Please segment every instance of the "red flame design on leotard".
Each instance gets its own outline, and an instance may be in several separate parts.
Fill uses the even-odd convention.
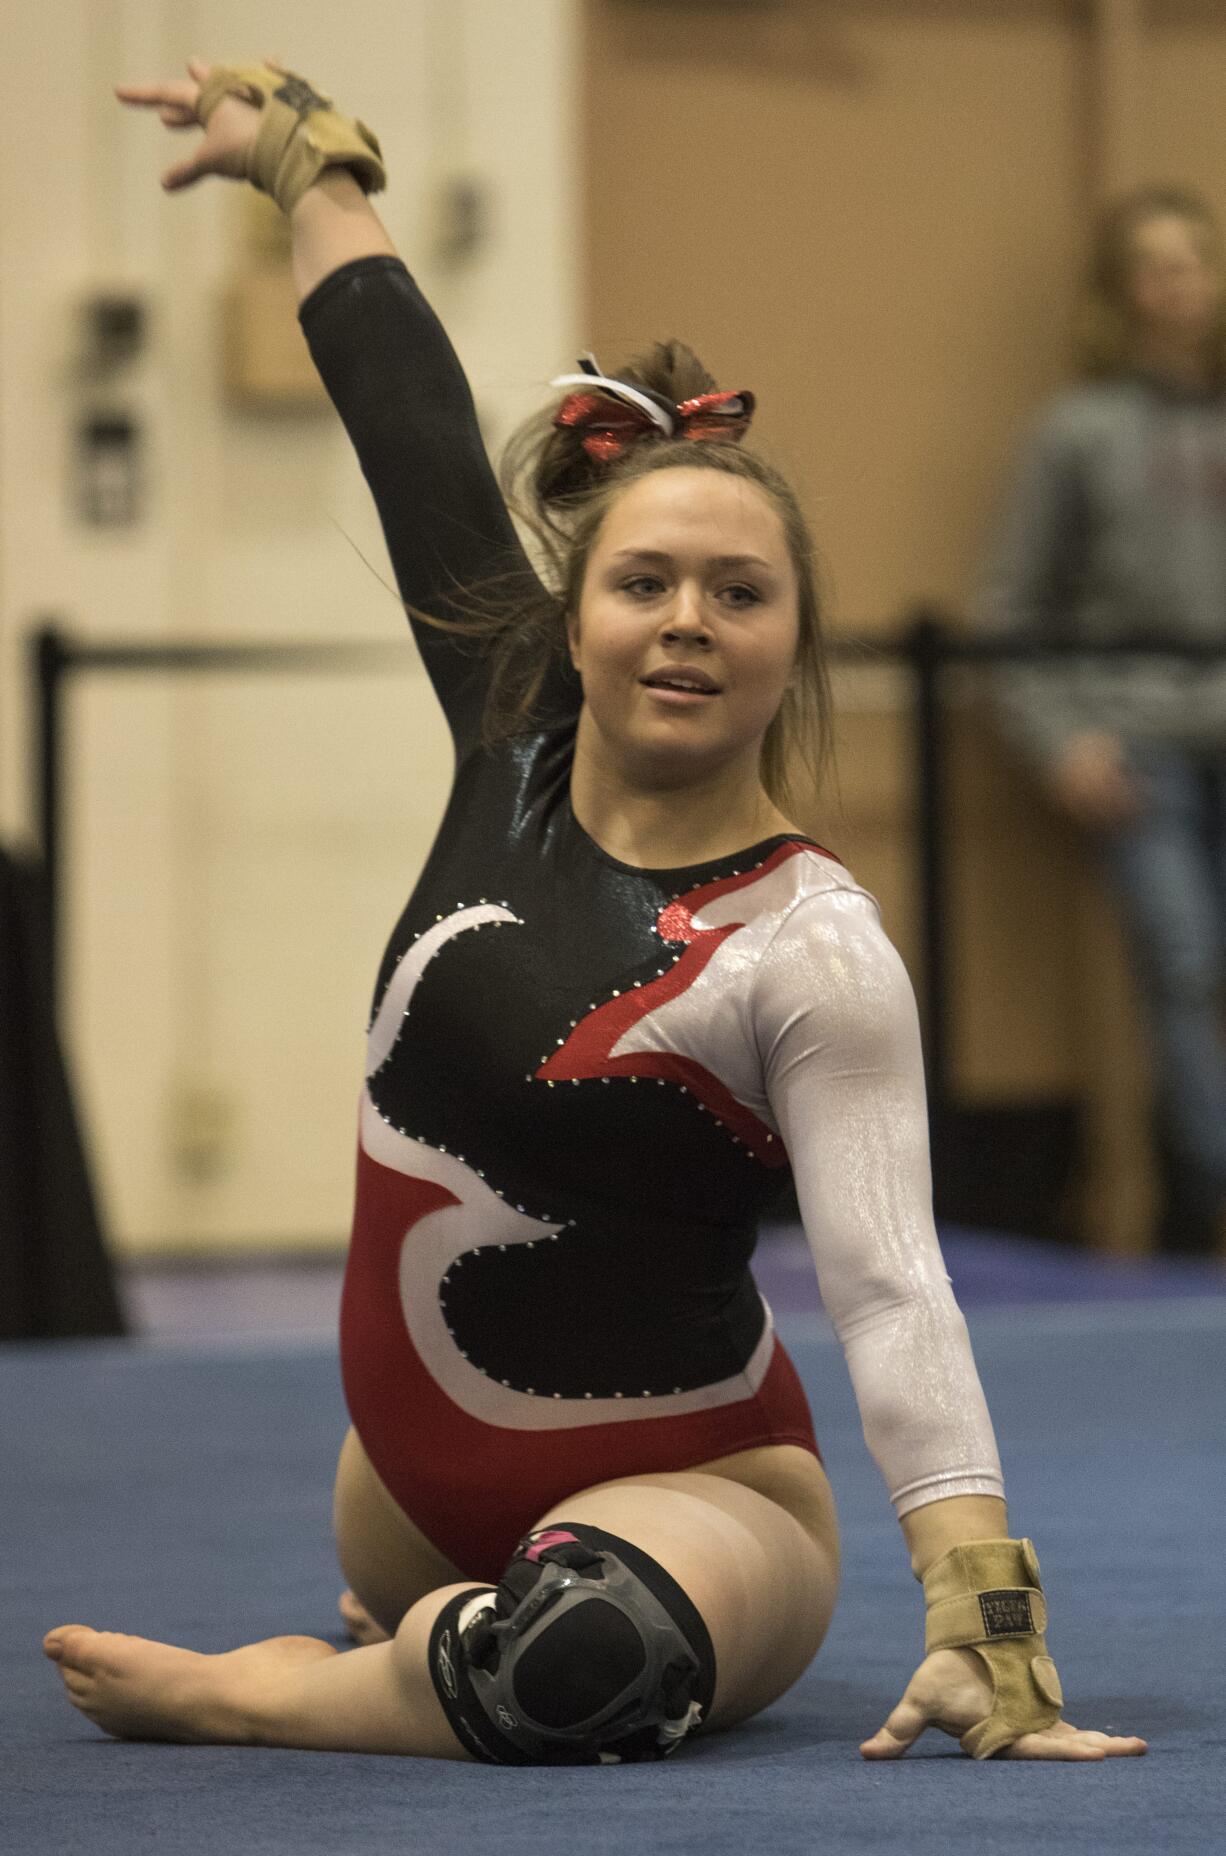
[[[698,925],[702,910],[718,898],[757,884],[791,857],[821,849],[806,841],[787,841],[754,869],[706,884],[673,899],[657,915],[656,929],[664,943],[684,944],[684,953],[657,979],[620,993],[582,1018],[567,1039],[534,1073],[546,1082],[605,1076],[661,1077],[685,1088],[764,1164],[775,1168],[788,1164],[780,1137],[733,1095],[719,1078],[693,1058],[672,1050],[637,1050],[615,1054],[617,1045],[644,1019],[691,988],[724,941],[744,926],[748,917],[708,928]]]

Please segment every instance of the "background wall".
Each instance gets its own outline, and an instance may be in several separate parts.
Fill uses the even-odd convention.
[[[783,0],[771,5],[651,4],[651,0],[588,0],[585,69],[587,323],[603,363],[674,331],[695,345],[722,384],[756,389],[761,437],[801,486],[820,544],[834,629],[868,638],[896,631],[912,602],[934,600],[966,615],[1011,457],[1038,404],[1064,379],[1091,218],[1101,198],[1142,178],[1178,177],[1226,206],[1226,155],[1216,102],[1226,75],[1226,15],[1220,5],[1106,0]],[[966,1109],[1083,1104],[1087,1155],[1068,1212],[1090,1238],[1123,1249],[1147,1242],[1155,1209],[1142,1048],[1124,958],[1083,844],[1041,801],[1027,773],[1004,758],[966,680],[950,679],[954,809],[950,932],[954,1090]],[[900,674],[870,664],[838,676],[840,786],[814,799],[805,823],[845,858],[883,903],[887,925],[916,972],[908,689]]]
[[[725,382],[758,390],[761,435],[800,483],[818,535],[835,628],[872,640],[918,597],[966,609],[1008,463],[1031,412],[1062,378],[1090,210],[1107,191],[1155,173],[1194,182],[1226,202],[1226,150],[1217,125],[1226,72],[1226,16],[1208,0],[674,0],[371,0],[339,18],[321,0],[50,0],[7,21],[0,85],[10,143],[23,157],[0,172],[0,835],[28,832],[23,646],[38,616],[54,613],[84,637],[402,638],[377,526],[343,436],[326,408],[259,414],[228,403],[221,385],[221,297],[249,260],[242,196],[217,182],[169,199],[156,182],[177,143],[110,99],[115,78],[177,71],[185,55],[281,55],[378,128],[393,178],[381,210],[462,351],[494,446],[558,368],[589,342],[608,364],[657,334],[682,333]],[[355,1097],[370,984],[384,937],[427,846],[448,774],[444,736],[409,647],[388,678],[84,681],[74,694],[64,1024],[110,1224],[123,1249],[335,1241],[347,1226]],[[1088,1165],[1079,1182],[1081,1228],[1117,1248],[1144,1242],[1152,1210],[1143,1060],[1123,960],[1082,847],[1001,754],[963,683],[950,712],[957,809],[952,929],[955,1083],[971,1106],[1076,1099],[1088,1104]],[[906,687],[872,657],[839,677],[840,778],[803,820],[873,887],[905,956],[915,954]],[[143,433],[146,499],[127,528],[89,529],[73,512],[73,434],[88,409],[127,411]],[[99,289],[128,289],[148,304],[151,337],[139,360],[106,383],[81,375],[78,306]],[[456,178],[475,180],[488,232],[466,259],[447,254],[445,192]]]
[[[152,118],[122,111],[109,94],[114,81],[179,74],[185,56],[281,56],[378,128],[392,180],[379,208],[459,346],[495,446],[576,346],[577,249],[572,199],[574,19],[569,0],[416,0],[353,6],[343,19],[321,1],[49,0],[6,21],[3,96],[9,145],[24,152],[0,177],[0,828],[10,842],[28,830],[23,645],[37,615],[55,613],[81,637],[408,639],[365,488],[331,409],[256,413],[229,405],[221,389],[221,298],[246,265],[245,191],[216,182],[164,197],[157,177],[182,146]],[[63,1022],[110,1225],[122,1249],[313,1241],[335,1246],[347,1228],[364,1025],[376,963],[435,827],[449,771],[449,744],[407,640],[401,669],[381,678],[88,679],[74,691]],[[145,452],[145,508],[130,527],[90,530],[73,511],[73,432],[86,411],[102,404],[138,418]],[[77,365],[79,304],[99,289],[134,291],[148,306],[151,336],[143,356],[108,384],[84,380]],[[458,177],[477,183],[488,232],[466,261],[447,260],[445,190]]]

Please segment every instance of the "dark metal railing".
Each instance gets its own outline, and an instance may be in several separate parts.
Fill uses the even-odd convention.
[[[943,726],[945,673],[952,667],[1058,657],[1168,656],[1198,661],[1226,660],[1226,643],[1195,645],[1140,638],[1094,645],[1069,641],[1036,642],[968,635],[937,607],[913,607],[893,636],[833,641],[830,654],[837,660],[866,664],[900,663],[911,672],[913,699],[912,763],[915,798],[915,881],[918,910],[919,993],[934,1146],[938,1145],[950,1105],[949,1065],[950,1027],[948,899],[951,867],[946,730]],[[84,673],[203,674],[221,672],[333,673],[405,667],[407,643],[274,643],[240,644],[82,642],[52,619],[33,632],[30,650],[34,807],[46,873],[52,927],[51,968],[63,886],[64,765],[66,757],[66,691],[70,680]]]
[[[64,765],[66,758],[66,693],[70,680],[84,673],[206,674],[211,673],[308,673],[403,669],[413,661],[407,642],[206,644],[188,643],[81,642],[53,619],[35,629],[29,647],[32,715],[33,813],[44,865],[52,938],[50,954],[54,976],[63,880]]]

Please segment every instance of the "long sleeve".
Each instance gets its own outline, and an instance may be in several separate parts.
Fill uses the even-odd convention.
[[[823,1300],[844,1349],[868,1446],[882,1472],[897,1514],[953,1495],[1004,1493],[997,1450],[965,1323],[953,1297],[933,1222],[925,1085],[913,991],[900,958],[880,926],[876,904],[864,891],[837,890],[804,896],[793,906],[761,958],[754,988],[753,1014],[769,1104],[788,1151]]]
[[[983,627],[997,636],[1019,640],[1070,637],[1084,559],[1085,514],[1074,423],[1069,406],[1058,400],[1040,419],[1023,448],[999,521],[996,541],[976,606]],[[1054,758],[1073,734],[1095,723],[1077,699],[1077,676],[1066,659],[1011,663],[993,674],[990,685],[1004,731],[1033,760],[1041,764]]]
[[[500,493],[484,447],[468,382],[445,331],[399,258],[376,255],[345,264],[324,280],[301,305],[300,319],[316,365],[351,438],[377,506],[400,593],[408,605],[443,619],[463,611],[463,596],[499,575],[532,573]],[[414,629],[422,657],[461,751],[478,737],[488,683],[487,654],[479,642],[415,622]]]

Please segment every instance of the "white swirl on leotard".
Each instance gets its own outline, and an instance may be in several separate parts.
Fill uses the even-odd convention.
[[[652,1417],[677,1416],[714,1408],[753,1396],[764,1380],[774,1348],[774,1330],[769,1308],[760,1340],[742,1371],[711,1384],[678,1393],[645,1395],[630,1385],[623,1397],[560,1397],[548,1382],[548,1363],[542,1362],[542,1384],[530,1392],[502,1384],[465,1357],[449,1329],[439,1293],[452,1269],[463,1268],[466,1255],[488,1247],[562,1241],[568,1223],[544,1221],[508,1203],[462,1155],[450,1154],[391,1126],[379,1111],[368,1089],[363,1094],[360,1133],[363,1149],[374,1162],[415,1180],[428,1181],[446,1189],[459,1202],[421,1216],[404,1234],[400,1249],[399,1280],[403,1316],[415,1349],[436,1383],[463,1411],[484,1422],[528,1430],[552,1430],[631,1420],[650,1410]],[[370,1075],[387,1059],[428,961],[455,935],[488,922],[518,924],[518,917],[496,904],[458,911],[437,924],[402,956],[385,993],[371,1032]]]

